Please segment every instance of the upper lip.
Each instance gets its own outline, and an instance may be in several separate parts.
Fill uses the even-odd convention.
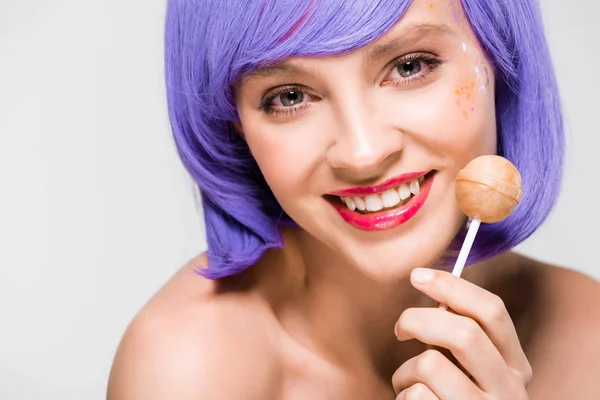
[[[360,196],[381,193],[389,189],[399,186],[400,184],[412,181],[426,175],[429,171],[424,171],[420,172],[416,172],[406,173],[389,179],[378,185],[349,188],[334,192],[328,194],[341,197]]]

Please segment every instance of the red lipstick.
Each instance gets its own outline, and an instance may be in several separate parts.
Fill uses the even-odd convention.
[[[343,219],[350,224],[358,229],[370,231],[386,230],[400,225],[405,223],[415,216],[424,204],[427,199],[434,180],[434,174],[427,177],[420,186],[419,194],[415,195],[404,205],[398,207],[383,211],[365,214],[350,210],[348,207],[340,202],[334,201],[330,202]],[[353,188],[348,191],[337,192],[339,193],[356,193]],[[386,182],[376,187],[386,187]],[[387,187],[389,189],[400,184],[396,184]],[[416,174],[415,177],[419,177],[424,174]],[[406,180],[400,182],[406,182]],[[381,191],[380,189],[376,193]],[[413,178],[408,181],[415,179]]]
[[[390,179],[378,185],[374,186],[360,187],[346,189],[328,194],[341,197],[360,196],[365,196],[371,194],[382,193],[387,190],[398,186],[404,183],[412,181],[426,175],[430,171],[419,172],[407,173]]]

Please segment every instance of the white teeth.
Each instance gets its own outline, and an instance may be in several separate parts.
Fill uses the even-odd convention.
[[[406,204],[406,200],[410,198],[413,195],[418,195],[420,191],[420,184],[424,182],[425,177],[421,177],[408,183],[404,183],[395,189],[390,189],[382,193],[378,194],[369,195],[365,197],[339,197],[352,212],[356,210],[363,211],[376,212],[381,210],[384,208],[390,208],[398,206],[398,204]]]
[[[362,198],[358,197],[353,197],[352,199],[355,205],[358,210],[364,211],[366,210],[366,206],[365,202]]]
[[[411,195],[411,191],[407,184],[401,184],[399,188],[398,189],[399,196],[401,200],[405,200],[409,198]]]
[[[367,210],[372,212],[381,210],[383,207],[383,202],[382,198],[378,195],[370,195],[365,197],[366,208]]]
[[[346,204],[349,209],[353,211],[356,209],[356,206],[352,198],[348,197],[343,197],[342,199]]]
[[[419,182],[416,180],[411,182],[410,183],[410,192],[415,195],[419,194],[420,188]]]
[[[383,193],[381,196],[383,202],[383,206],[387,208],[396,206],[400,201],[400,198],[396,190],[392,189],[390,189]]]

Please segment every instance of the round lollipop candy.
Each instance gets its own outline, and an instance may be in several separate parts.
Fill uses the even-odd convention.
[[[461,275],[481,222],[488,223],[494,223],[502,221],[510,215],[522,198],[522,184],[521,177],[516,167],[509,161],[503,157],[492,155],[486,155],[474,159],[465,166],[457,175],[455,189],[458,206],[470,219],[469,228],[452,273],[457,276]],[[440,307],[447,309],[446,305]]]
[[[456,178],[456,198],[459,208],[469,217],[485,223],[494,223],[502,221],[510,215],[522,198],[522,184],[521,177],[516,167],[509,161],[503,157],[492,155],[486,155],[474,159],[465,166],[458,174]]]

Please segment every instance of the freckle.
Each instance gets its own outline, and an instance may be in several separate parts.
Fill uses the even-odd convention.
[[[468,118],[468,114],[466,110],[463,110],[462,115],[463,113],[464,118]]]
[[[469,92],[466,96],[466,99],[470,101],[473,99],[473,95],[470,93]]]
[[[458,88],[455,92],[455,94],[460,96],[461,92]]]
[[[471,82],[470,87],[473,88],[475,87],[475,83],[473,82]]]
[[[433,3],[429,3],[429,5],[430,9],[434,9],[434,4]]]
[[[461,101],[459,100],[457,100],[456,103],[457,106],[461,106]]]

